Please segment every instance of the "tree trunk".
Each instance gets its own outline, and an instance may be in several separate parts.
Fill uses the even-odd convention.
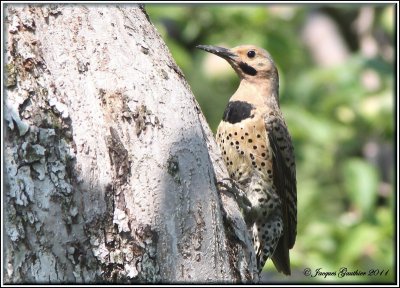
[[[194,282],[238,282],[257,281],[255,259],[246,228],[236,203],[231,194],[216,189],[216,181],[227,176],[211,132],[181,72],[141,6],[129,5],[9,5],[5,6],[6,26],[6,56],[4,144],[4,227],[3,274],[5,283],[73,283]]]

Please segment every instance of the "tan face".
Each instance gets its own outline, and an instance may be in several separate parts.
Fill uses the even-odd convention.
[[[263,49],[257,47],[252,45],[245,45],[241,46],[237,46],[229,50],[237,57],[232,57],[227,60],[236,71],[240,78],[245,79],[250,81],[255,80],[266,79],[277,80],[278,76],[278,72],[272,59],[268,52]]]
[[[215,46],[198,45],[197,48],[198,48],[217,55],[227,60],[234,69],[241,79],[245,79],[251,82],[253,82],[269,80],[278,84],[278,72],[272,59],[268,52],[261,48],[251,45],[244,45],[235,47],[231,49]]]

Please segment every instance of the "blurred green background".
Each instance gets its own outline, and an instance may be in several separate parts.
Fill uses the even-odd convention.
[[[281,107],[294,142],[297,166],[298,198],[298,234],[295,246],[291,253],[292,277],[286,277],[276,273],[272,263],[268,261],[263,274],[265,281],[316,282],[320,281],[393,282],[395,277],[394,254],[395,235],[394,230],[395,203],[394,144],[394,5],[259,5],[215,5],[209,4],[193,5],[148,5],[146,10],[184,73],[211,127],[215,132],[229,98],[237,88],[239,80],[229,65],[216,56],[194,48],[199,44],[233,47],[244,44],[253,44],[267,49],[273,57],[280,73],[280,91]],[[305,277],[303,272],[308,266],[314,275],[316,269],[321,268],[320,272],[338,272],[341,267],[346,267],[348,271],[366,271],[368,276],[347,276],[342,278],[330,276]]]

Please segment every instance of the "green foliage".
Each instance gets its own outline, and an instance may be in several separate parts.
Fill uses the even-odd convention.
[[[296,6],[258,5],[204,5],[145,5],[150,17],[166,42],[177,63],[182,69],[211,127],[215,131],[229,98],[237,88],[239,80],[229,66],[225,70],[217,66],[217,62],[206,65],[208,54],[194,48],[199,44],[231,47],[243,44],[254,44],[265,48],[272,54],[280,72],[280,90],[281,106],[293,139],[296,154],[298,198],[298,234],[295,246],[291,253],[293,276],[289,278],[273,275],[267,279],[290,281],[326,281],[389,282],[394,280],[394,169],[394,132],[393,61],[382,52],[373,57],[367,55],[358,47],[349,48],[349,56],[346,62],[332,67],[317,66],[301,35],[303,26],[310,14],[316,11],[330,13],[354,24],[363,6],[359,5],[346,5],[325,7],[313,5]],[[375,20],[371,29],[386,39],[387,49],[393,49],[393,7],[381,5],[374,7],[370,5],[373,9]],[[350,271],[372,271],[373,276],[323,277],[305,277],[302,272],[306,267],[328,271],[337,271],[344,266]],[[344,39],[358,38],[350,24],[345,30],[340,30]],[[265,271],[275,271],[269,260]],[[379,84],[371,88],[369,84],[377,79]]]
[[[345,187],[348,192],[349,190],[349,196],[350,200],[354,205],[358,211],[360,211],[362,216],[370,218],[373,217],[373,211],[375,204],[377,195],[376,192],[378,189],[378,178],[376,169],[370,164],[365,161],[364,161],[357,158],[353,159],[348,159],[344,164],[342,169]]]

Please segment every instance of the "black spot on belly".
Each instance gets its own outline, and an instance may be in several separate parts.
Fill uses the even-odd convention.
[[[223,116],[223,121],[228,122],[232,124],[240,122],[245,119],[254,117],[254,115],[251,115],[251,111],[255,108],[252,105],[246,102],[240,101],[233,101],[228,103],[228,105],[225,110]]]

